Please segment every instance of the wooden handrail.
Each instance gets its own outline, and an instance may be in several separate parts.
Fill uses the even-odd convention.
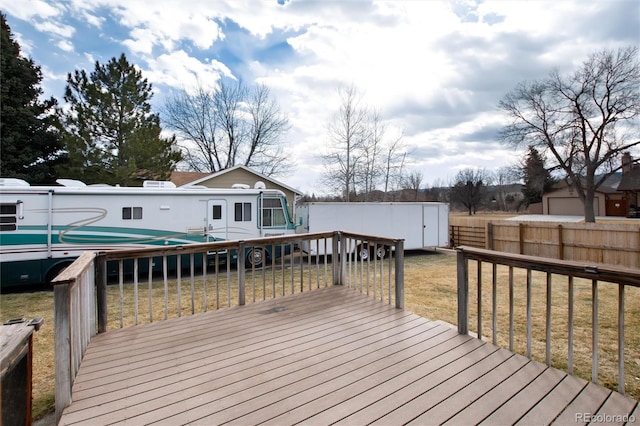
[[[640,274],[638,269],[629,268],[615,265],[562,260],[535,256],[506,253],[466,246],[459,246],[456,251],[463,253],[465,258],[473,260],[510,266],[564,275],[568,275],[567,272],[576,277],[588,279],[596,279],[602,281],[620,282],[631,286],[640,287]]]
[[[592,329],[592,381],[597,382],[598,378],[598,286],[599,282],[618,284],[618,391],[624,395],[625,390],[624,379],[624,308],[625,286],[640,287],[640,274],[638,270],[614,265],[568,261],[525,255],[508,253],[463,246],[457,248],[458,300],[458,333],[469,334],[469,260],[477,260],[477,337],[481,339],[483,335],[482,314],[482,263],[492,264],[492,315],[493,343],[497,344],[496,330],[498,305],[496,300],[497,284],[496,265],[509,266],[509,350],[513,352],[514,318],[514,283],[513,272],[514,268],[526,270],[526,356],[531,358],[532,354],[532,280],[531,271],[539,271],[546,274],[546,343],[545,358],[548,366],[551,361],[551,282],[552,275],[568,276],[568,372],[573,375],[573,323],[574,301],[573,278],[582,278],[591,281]]]

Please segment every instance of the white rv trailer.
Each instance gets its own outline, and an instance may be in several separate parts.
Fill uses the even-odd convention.
[[[260,181],[252,189],[247,185],[235,185],[230,189],[195,187],[176,188],[171,182],[148,181],[141,187],[88,186],[79,181],[59,179],[60,186],[31,186],[24,180],[0,178],[0,283],[3,288],[50,281],[84,251],[150,247],[265,237],[295,233],[295,227],[290,217],[285,194],[278,190],[266,189]],[[267,252],[247,259],[254,262],[272,254]]]
[[[375,236],[404,239],[404,250],[431,249],[449,246],[449,207],[447,203],[431,202],[329,202],[313,202],[296,206],[297,233],[309,232],[313,233],[339,230]],[[302,248],[314,255],[324,255],[324,244],[319,247],[313,242],[309,244],[303,244]],[[372,253],[373,247],[354,247],[350,250],[357,250],[360,258],[365,258]],[[383,257],[386,253],[384,248],[377,247],[377,257]]]

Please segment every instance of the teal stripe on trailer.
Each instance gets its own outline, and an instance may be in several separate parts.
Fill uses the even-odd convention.
[[[84,229],[81,231],[77,229],[71,231],[63,227],[56,227],[52,233],[51,238],[52,244],[125,244],[174,245],[197,243],[202,243],[207,241],[205,236],[196,234],[178,233],[168,231],[144,230],[124,228],[94,228],[93,231]],[[6,246],[32,244],[47,244],[47,227],[24,227],[17,231],[5,232],[0,235],[0,245]]]

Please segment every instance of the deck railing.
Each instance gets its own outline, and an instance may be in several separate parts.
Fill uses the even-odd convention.
[[[533,327],[544,328],[544,334],[537,339],[544,342],[546,364],[551,365],[553,341],[551,336],[563,335],[562,340],[566,339],[567,371],[573,375],[574,363],[574,346],[575,328],[585,324],[576,324],[575,312],[579,309],[590,308],[591,344],[591,380],[597,384],[599,364],[598,354],[599,318],[599,288],[617,286],[617,300],[613,304],[617,309],[616,316],[607,318],[611,322],[617,322],[617,350],[614,356],[617,360],[618,392],[625,394],[625,290],[629,287],[640,287],[640,274],[638,270],[602,264],[596,265],[500,252],[470,247],[458,247],[457,252],[458,307],[458,332],[464,334],[469,334],[470,314],[470,290],[474,291],[476,318],[475,334],[482,340],[485,331],[483,319],[490,318],[491,339],[494,344],[499,345],[498,318],[508,309],[507,331],[500,332],[508,335],[508,349],[513,352],[517,328],[526,328],[525,356],[532,358]],[[534,292],[541,295],[544,312],[544,326],[534,322],[533,316],[539,314],[539,306],[534,309]],[[470,286],[469,260],[476,261],[476,287]],[[580,301],[576,297],[576,284],[573,279],[587,280],[580,284],[590,286],[590,291],[580,291]],[[518,305],[524,310],[525,324],[517,324],[514,305]],[[552,318],[552,312],[561,312],[564,318]],[[563,324],[559,331],[551,327],[554,322]],[[556,299],[566,300],[566,306],[560,308]],[[491,265],[491,272],[483,272],[484,263]],[[498,265],[505,265],[508,269],[499,274]],[[558,280],[567,284],[558,291]],[[483,281],[491,281],[490,289],[483,286]],[[517,293],[524,296],[524,301],[519,299]],[[632,326],[637,334],[637,322]],[[498,297],[507,302],[499,304]],[[538,285],[538,281],[543,281],[544,285]],[[636,361],[628,359],[629,364]],[[490,311],[486,315],[485,307]],[[537,274],[534,280],[533,271]]]
[[[344,285],[401,309],[404,305],[403,240],[335,231],[315,234],[301,234],[246,240],[152,248],[108,251],[84,254],[54,280],[56,384],[56,418],[60,418],[63,409],[71,403],[71,389],[83,355],[92,337],[111,328],[119,328],[249,303],[335,285]],[[315,247],[317,256],[308,247]]]
[[[54,339],[55,375],[55,408],[57,425],[63,410],[71,403],[71,389],[85,351],[92,337],[96,335],[95,284],[95,268],[94,263],[95,253],[85,252],[68,268],[59,275],[53,283],[54,287]]]

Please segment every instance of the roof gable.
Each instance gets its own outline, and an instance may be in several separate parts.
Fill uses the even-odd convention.
[[[195,172],[173,171],[169,180],[177,186],[182,186],[194,181],[210,175],[209,173]]]
[[[273,184],[284,188],[298,195],[302,195],[302,192],[283,183],[260,173],[244,165],[239,165],[210,174],[203,174],[194,180],[185,183],[179,186],[197,185],[212,179],[240,170],[253,175],[256,176],[256,180],[267,181]]]

